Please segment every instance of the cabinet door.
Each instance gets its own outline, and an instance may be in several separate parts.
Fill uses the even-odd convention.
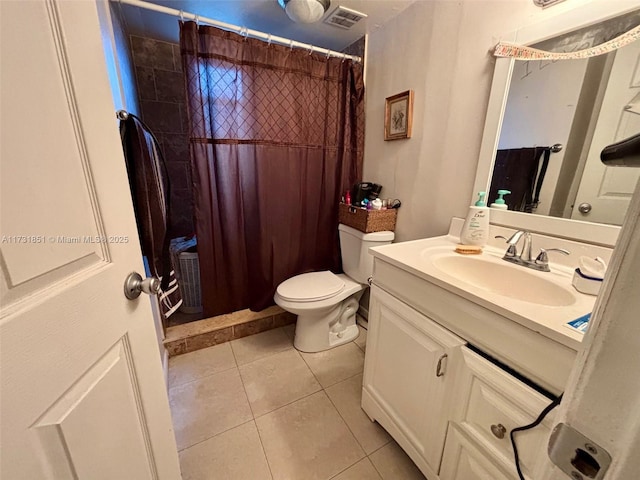
[[[378,287],[373,286],[369,313],[369,329],[363,389],[384,414],[380,415],[369,412],[363,402],[366,411],[393,434],[398,430],[404,438],[396,438],[410,455],[415,451],[424,461],[414,459],[418,465],[426,463],[433,472],[437,472],[442,453],[447,427],[449,396],[453,382],[454,364],[464,341]],[[391,428],[384,423],[393,422]],[[411,448],[405,446],[408,441]]]
[[[477,448],[473,441],[464,435],[458,428],[451,424],[447,438],[446,446],[444,451],[440,473],[440,480],[513,480],[513,477],[503,472],[487,457],[483,451]]]

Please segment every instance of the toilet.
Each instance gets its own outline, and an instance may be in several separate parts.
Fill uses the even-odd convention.
[[[394,238],[394,233],[389,231],[377,232],[367,234],[340,223],[339,231],[341,254],[344,274],[335,274],[329,271],[314,272],[298,275],[285,281],[278,286],[274,297],[275,303],[285,310],[298,316],[295,333],[294,344],[295,348],[303,352],[317,352],[327,350],[351,341],[357,337],[359,332],[356,323],[356,315],[359,305],[359,301],[373,273],[373,257],[369,252],[369,248],[391,243]]]

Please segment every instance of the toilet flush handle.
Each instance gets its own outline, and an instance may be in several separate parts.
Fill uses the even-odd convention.
[[[373,278],[372,276],[368,278],[367,282],[369,286],[371,286],[373,282]]]

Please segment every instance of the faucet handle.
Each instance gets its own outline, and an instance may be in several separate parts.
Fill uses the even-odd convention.
[[[560,248],[551,248],[547,249],[541,248],[540,252],[535,261],[535,264],[540,265],[548,265],[548,257],[547,252],[557,252],[561,253],[565,255],[569,255],[570,253],[568,250]]]
[[[510,243],[506,252],[505,253],[505,257],[516,257],[517,255],[516,244],[512,243]],[[505,240],[505,242],[509,242],[507,238],[501,235],[498,235],[493,238],[499,238]]]
[[[531,232],[524,230],[518,230],[508,239],[499,235],[495,238],[504,238],[509,246],[505,256],[507,258],[512,258],[521,259],[526,262],[531,262]],[[520,255],[517,254],[517,248],[516,246],[522,237],[524,237],[523,246]]]
[[[508,257],[516,257],[517,255],[517,249],[515,244],[509,244],[507,251],[505,252],[505,256]]]

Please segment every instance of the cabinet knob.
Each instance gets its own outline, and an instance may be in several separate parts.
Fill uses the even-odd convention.
[[[490,427],[491,431],[495,437],[499,439],[503,439],[505,437],[506,429],[502,424],[499,424],[495,425],[495,424]]]

